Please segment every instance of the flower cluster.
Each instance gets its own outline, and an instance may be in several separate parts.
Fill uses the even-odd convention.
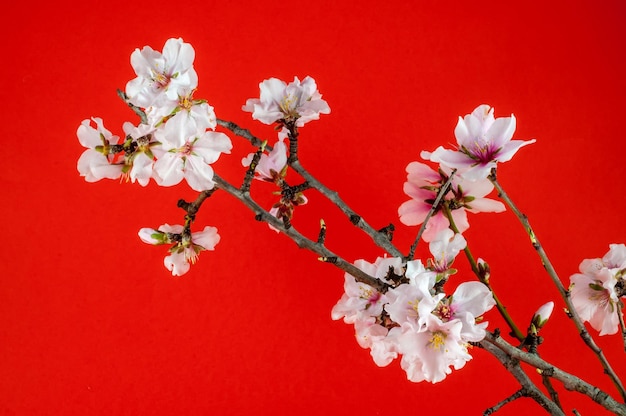
[[[486,105],[480,105],[470,114],[460,117],[454,132],[458,143],[458,150],[450,150],[439,147],[433,152],[421,151],[422,159],[440,164],[437,172],[422,162],[411,162],[407,167],[407,181],[404,185],[404,191],[411,199],[400,206],[398,212],[401,222],[407,225],[419,225],[424,222],[435,201],[438,194],[451,175],[454,175],[442,201],[438,204],[432,217],[427,223],[422,238],[428,242],[441,230],[451,227],[461,233],[469,228],[466,212],[501,212],[506,209],[501,202],[485,198],[494,187],[487,177],[497,163],[510,160],[520,147],[535,142],[531,141],[511,140],[516,126],[515,117],[494,118],[494,109]]]
[[[617,333],[620,319],[622,315],[620,298],[626,295],[625,276],[626,278],[626,244],[611,244],[610,249],[602,258],[588,259],[583,260],[579,267],[579,272],[570,277],[570,290],[572,302],[578,314],[582,320],[587,322],[602,335]]]
[[[469,180],[485,179],[497,163],[509,161],[522,146],[536,142],[534,140],[524,141],[511,139],[516,127],[516,120],[514,116],[508,117],[495,118],[493,108],[484,104],[479,106],[471,113],[462,118],[460,116],[454,132],[458,146],[457,150],[449,150],[440,146],[433,153],[425,152],[421,153],[424,158],[451,168],[458,169],[460,175]]]
[[[278,122],[288,124],[294,122],[297,127],[301,127],[309,121],[319,119],[319,114],[330,114],[330,109],[326,101],[321,98],[321,94],[317,90],[316,81],[308,75],[302,82],[295,76],[293,82],[287,84],[283,81],[275,78],[265,80],[259,84],[260,90],[260,98],[248,99],[242,110],[252,113],[252,118],[268,125]]]
[[[169,255],[165,257],[164,262],[165,267],[172,272],[173,276],[180,276],[188,272],[190,268],[190,264],[194,264],[198,258],[199,252],[206,250],[213,250],[221,238],[215,227],[206,226],[203,231],[191,233],[181,225],[175,225],[163,224],[158,229],[146,228],[142,228],[138,234],[141,240],[148,244],[154,245],[173,244],[169,250]]]
[[[355,261],[355,266],[386,283],[390,289],[383,293],[366,284],[358,282],[349,274],[345,275],[344,294],[332,310],[332,318],[336,320],[343,318],[346,323],[354,324],[357,340],[360,346],[369,349],[375,364],[385,367],[401,354],[401,366],[407,374],[408,379],[414,382],[427,381],[434,383],[441,381],[452,371],[451,367],[459,369],[472,358],[469,352],[470,343],[482,340],[485,335],[486,322],[479,323],[481,316],[494,306],[495,302],[489,289],[480,282],[466,282],[459,285],[453,294],[448,296],[442,292],[440,283],[454,272],[450,267],[455,257],[465,246],[465,241],[460,235],[444,229],[430,244],[430,250],[434,257],[425,268],[420,260],[405,262],[400,258],[379,258],[372,264],[364,260]]]
[[[77,132],[80,143],[87,149],[78,161],[78,170],[90,183],[104,178],[112,179],[123,178],[146,186],[151,178],[160,186],[171,186],[179,183],[184,179],[196,192],[214,188],[212,165],[222,153],[230,153],[232,146],[230,139],[225,134],[213,131],[217,124],[213,108],[204,100],[197,100],[192,97],[198,85],[198,78],[193,66],[195,53],[191,45],[179,39],[168,39],[161,53],[148,46],[134,51],[131,56],[131,64],[137,77],[127,83],[125,95],[128,101],[142,116],[142,122],[138,125],[128,122],[123,125],[125,137],[122,142],[105,128],[100,118],[92,118],[95,128],[89,120],[83,121]]]
[[[472,359],[471,346],[479,341],[485,349],[498,348],[497,358],[508,367],[501,354],[517,360],[520,353],[535,357],[543,338],[540,333],[556,306],[551,300],[540,307],[530,319],[527,332],[521,331],[491,288],[489,264],[473,258],[463,234],[469,228],[468,213],[505,211],[504,203],[486,197],[495,189],[524,225],[549,274],[557,284],[567,307],[581,331],[581,319],[604,335],[624,330],[622,297],[626,296],[626,244],[612,244],[604,258],[585,259],[572,277],[569,292],[562,287],[525,216],[511,202],[494,174],[498,163],[509,161],[520,148],[535,141],[512,140],[516,126],[515,116],[496,118],[492,107],[483,104],[459,119],[454,132],[458,148],[420,152],[422,160],[438,165],[436,170],[426,163],[414,161],[406,166],[407,179],[402,190],[411,198],[398,207],[399,221],[408,226],[422,225],[421,238],[428,243],[431,256],[424,262],[413,259],[420,233],[406,258],[391,242],[394,224],[375,230],[304,168],[298,160],[299,128],[331,111],[310,75],[289,83],[275,78],[261,81],[259,98],[249,98],[242,109],[264,124],[274,124],[279,137],[271,146],[230,122],[219,121],[222,126],[260,146],[240,161],[246,169],[241,187],[215,175],[212,166],[223,153],[230,153],[232,146],[229,136],[215,131],[218,121],[208,101],[194,98],[199,78],[193,67],[194,48],[180,39],[168,39],[160,53],[147,46],[132,53],[130,61],[136,75],[119,94],[141,120],[140,124],[123,123],[123,139],[110,132],[98,116],[83,121],[77,129],[78,140],[86,149],[78,160],[77,169],[87,182],[120,178],[147,186],[151,179],[159,186],[172,186],[184,181],[200,194],[194,202],[178,201],[178,206],[186,211],[184,225],[164,225],[139,230],[139,238],[147,244],[170,246],[163,265],[176,277],[187,273],[203,251],[213,251],[221,239],[216,227],[206,226],[200,231],[191,231],[199,208],[218,189],[235,197],[254,211],[257,219],[267,220],[268,213],[281,220],[285,230],[290,228],[296,206],[307,204],[306,190],[315,189],[342,211],[379,246],[395,257],[378,257],[373,263],[360,259],[351,264],[338,255],[329,255],[325,249],[326,226],[323,220],[316,242],[297,232],[287,233],[296,243],[321,255],[319,259],[346,269],[343,295],[331,311],[332,318],[354,325],[357,343],[369,351],[377,366],[387,366],[398,357],[409,381],[438,383]],[[519,343],[517,347],[498,341],[498,329],[485,340],[487,325],[482,316],[496,306]],[[459,252],[464,251],[479,281],[461,281],[450,291],[446,285],[457,270],[452,266]],[[252,196],[251,187],[255,179],[274,187],[273,205],[266,211]],[[300,176],[302,183],[289,185],[286,178],[290,169]],[[621,383],[614,374],[608,373],[618,387]],[[525,381],[521,389],[533,396]],[[507,353],[507,344],[516,354]]]
[[[459,233],[466,231],[469,227],[467,212],[475,213],[482,212],[501,212],[505,210],[503,203],[484,197],[492,191],[494,186],[486,179],[470,181],[459,175],[452,176],[451,186],[434,214],[427,223],[423,236],[424,241],[430,241],[441,231],[451,227],[449,214]],[[407,181],[404,185],[404,192],[413,199],[403,203],[398,210],[401,222],[406,225],[418,225],[424,222],[441,188],[449,178],[450,170],[443,167],[437,173],[427,165],[420,162],[411,162],[407,167]]]

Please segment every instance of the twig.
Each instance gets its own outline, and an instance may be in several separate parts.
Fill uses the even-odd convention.
[[[366,273],[341,257],[327,249],[324,245],[313,241],[304,236],[300,233],[292,226],[286,227],[284,223],[272,215],[260,206],[247,194],[232,185],[220,177],[215,173],[213,179],[217,186],[240,201],[251,210],[255,213],[255,219],[266,222],[282,232],[294,241],[300,248],[304,248],[319,255],[322,261],[331,263],[350,274],[357,280],[370,286],[381,292],[385,292],[388,288],[387,284]]]
[[[557,288],[569,311],[569,315],[575,324],[581,337],[589,348],[595,353],[602,365],[605,373],[609,376],[617,388],[624,401],[626,401],[626,391],[621,381],[609,363],[601,349],[597,345],[585,327],[583,322],[574,307],[570,297],[570,292],[566,290],[532,228],[527,217],[521,212],[506,193],[498,181],[495,168],[493,168],[489,176],[489,180],[493,183],[498,192],[498,196],[503,200],[520,221],[529,237],[532,244],[541,260],[544,267],[547,273]]]
[[[564,416],[563,411],[553,402],[544,395],[530,379],[526,373],[522,369],[517,358],[503,351],[496,346],[488,342],[483,341],[479,344],[486,350],[496,357],[504,366],[518,381],[522,387],[523,396],[531,398],[540,405],[548,412],[552,415]],[[512,399],[502,403],[502,402],[495,406],[486,410],[484,414],[488,415],[492,413],[486,413],[491,409],[497,410]]]
[[[492,407],[487,409],[483,412],[483,416],[488,416],[494,413],[507,404],[515,400],[526,396],[527,395],[524,388],[522,388],[510,396],[504,399],[500,402]]]
[[[618,402],[602,390],[581,379],[558,368],[547,362],[537,355],[523,351],[513,346],[500,337],[487,332],[485,337],[480,344],[491,352],[491,350],[486,346],[490,344],[499,348],[510,357],[526,363],[540,370],[550,377],[552,377],[562,382],[564,386],[567,390],[579,392],[587,396],[606,409],[620,416],[626,416],[626,405]]]
[[[252,180],[253,180],[255,172],[263,152],[264,152],[267,142],[263,142],[258,149],[254,154],[251,162],[247,169],[245,174],[243,183],[240,189],[245,193],[249,192]]]
[[[420,228],[414,242],[411,246],[409,252],[405,258],[408,261],[412,260],[414,256],[417,246],[420,240],[428,222],[437,210],[442,199],[448,192],[452,182],[456,169],[453,169],[448,178],[444,184],[440,188],[435,199]]]
[[[354,212],[339,196],[337,192],[329,189],[319,181],[305,169],[302,166],[300,162],[297,160],[291,164],[292,168],[301,176],[314,188],[340,209],[350,220],[353,224],[369,235],[376,245],[383,249],[392,256],[397,257],[402,257],[402,254],[389,240],[386,233],[379,232],[369,224],[359,215]]]
[[[202,191],[198,196],[194,202],[188,202],[182,199],[181,198],[176,205],[186,211],[186,221],[194,221],[196,215],[204,201],[212,195],[218,188],[213,188],[213,189]]]
[[[258,147],[264,142],[260,139],[251,134],[249,130],[242,128],[236,124],[232,122],[223,120],[218,118],[217,120],[217,124],[231,131],[236,135],[246,139],[250,142],[253,146]],[[266,144],[265,148],[269,151],[272,151],[272,146]]]
[[[621,301],[621,300],[616,303],[620,330],[624,347],[624,351],[626,352],[626,326],[624,322],[623,313],[623,305]]]
[[[542,381],[543,384],[546,388],[552,400],[559,408],[563,409],[559,399],[558,393],[555,389],[551,381],[552,373],[545,371],[541,371]]]
[[[480,282],[484,284],[490,291],[496,304],[497,310],[504,319],[511,330],[511,335],[518,339],[520,341],[524,341],[526,337],[522,331],[518,327],[501,301],[491,286],[489,278],[486,278],[479,268],[477,263],[469,247],[469,243],[465,245],[464,251],[472,270]],[[455,223],[450,210],[445,204],[442,208],[444,214],[449,221],[450,227],[455,233],[460,233]]]
[[[374,242],[378,246],[394,257],[401,257],[402,253],[392,244],[384,233],[380,233],[370,225],[341,199],[336,191],[332,191],[319,181],[302,166],[299,160],[296,157],[289,165],[306,181],[315,189],[339,208],[350,220],[353,224],[365,232]],[[254,146],[259,146],[263,141],[253,135],[247,130],[240,127],[234,123],[218,119],[218,124],[228,129],[235,134],[250,141]],[[271,150],[270,146],[266,145],[266,150]],[[292,150],[297,154],[297,149]]]
[[[125,92],[119,89],[118,88],[117,93],[117,94],[128,106],[130,108],[134,111],[133,112],[139,116],[142,124],[146,124],[148,123],[146,114],[141,108],[136,106],[129,101],[128,97]]]

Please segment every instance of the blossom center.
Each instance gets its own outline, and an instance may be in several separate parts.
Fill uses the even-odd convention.
[[[486,141],[481,138],[476,138],[472,144],[469,149],[465,149],[467,154],[473,159],[482,164],[488,163],[494,160],[498,149],[493,149],[490,142]]]
[[[373,305],[377,303],[381,296],[381,294],[377,291],[370,288],[368,289],[361,287],[361,293],[360,298],[363,299],[367,301],[366,309]]]
[[[435,312],[435,315],[439,317],[442,321],[446,322],[450,321],[453,317],[454,313],[450,305],[444,304],[446,303],[441,303],[434,312]]]
[[[440,331],[435,331],[437,332],[432,333],[432,337],[429,342],[428,344],[432,349],[442,351],[444,350],[445,344],[446,334]]]
[[[153,70],[152,73],[152,81],[156,84],[157,88],[161,89],[167,87],[170,81],[170,78],[164,74]]]
[[[184,146],[179,149],[179,153],[183,155],[188,156],[192,154],[193,147],[192,144],[193,143],[187,142]]]
[[[296,110],[297,108],[298,98],[290,94],[282,99],[279,106],[284,115],[286,119],[297,119],[299,115]]]

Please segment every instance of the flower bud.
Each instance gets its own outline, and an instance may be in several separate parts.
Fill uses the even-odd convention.
[[[540,307],[534,315],[532,321],[532,326],[538,331],[543,327],[550,317],[552,313],[554,306],[554,302],[550,301]]]
[[[168,240],[167,234],[161,231],[150,228],[143,228],[139,230],[138,234],[141,240],[145,243],[155,245],[165,244],[169,242]]]
[[[480,277],[480,280],[486,283],[489,282],[490,276],[490,268],[488,264],[481,258],[480,257],[477,261],[477,265]]]

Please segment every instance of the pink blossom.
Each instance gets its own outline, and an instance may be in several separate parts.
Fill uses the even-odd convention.
[[[182,119],[177,122],[185,127],[184,131],[191,132],[203,131],[207,129],[214,130],[217,125],[217,121],[213,106],[212,108],[205,100],[197,100],[192,97],[195,90],[181,87],[176,101],[161,101],[158,106],[152,106],[146,109],[146,113],[149,123],[159,126],[170,119],[177,118]]]
[[[467,350],[467,343],[461,337],[462,322],[455,320],[444,322],[429,314],[426,318],[426,325],[423,331],[417,332],[405,324],[402,328],[403,332],[399,337],[398,350],[402,354],[401,367],[407,374],[407,378],[414,382],[427,381],[433,383],[441,382],[451,371],[450,366],[460,370],[472,357]]]
[[[486,105],[480,105],[472,113],[460,118],[454,131],[458,146],[457,150],[450,150],[439,147],[433,153],[423,152],[422,156],[428,160],[439,163],[448,167],[458,169],[460,175],[469,180],[477,180],[487,178],[492,168],[496,167],[497,162],[507,162],[521,147],[535,142],[535,139],[529,141],[511,140],[516,127],[516,120],[514,116],[508,117],[494,118],[494,109]]]
[[[136,49],[131,55],[131,64],[137,76],[126,84],[126,92],[130,102],[139,107],[147,108],[153,105],[159,105],[165,101],[177,101],[182,91],[196,88],[198,83],[197,74],[193,68],[193,63],[195,56],[195,52],[192,46],[181,39],[167,39],[162,53],[154,50],[149,46],[145,46],[142,50]]]
[[[483,339],[485,335],[485,330],[488,324],[487,322],[476,323],[478,318],[495,306],[495,301],[491,292],[483,283],[474,281],[461,283],[452,295],[447,297],[440,302],[432,313],[444,322],[455,320],[462,322],[461,335],[464,341],[468,341],[477,342]]]
[[[345,323],[353,323],[358,319],[379,316],[383,310],[383,306],[387,301],[387,297],[367,284],[356,281],[354,277],[347,273],[345,273],[344,292],[341,298],[333,308],[331,314],[333,320],[337,320],[343,318]]]
[[[154,149],[157,160],[154,165],[154,178],[159,186],[171,186],[177,184],[185,179],[191,188],[200,192],[214,187],[213,176],[213,170],[210,164],[216,162],[222,153],[230,153],[232,146],[230,139],[225,134],[211,131],[193,133],[189,136],[183,119],[170,119],[163,129],[154,133],[161,143],[160,147]]]
[[[94,182],[104,178],[111,179],[117,179],[122,175],[123,163],[117,163],[115,157],[115,151],[112,151],[112,146],[118,144],[119,137],[114,135],[108,130],[104,126],[101,118],[94,117],[90,119],[85,119],[77,129],[77,136],[81,145],[87,148],[80,157],[77,163],[77,168],[81,176],[83,176],[87,182]],[[95,123],[96,127],[92,127],[92,122]]]
[[[261,156],[255,170],[255,179],[271,182],[275,182],[287,163],[287,148],[284,142],[287,133],[286,128],[283,128],[279,134],[279,139],[273,146],[272,150],[268,154],[264,153]],[[247,167],[251,165],[255,153],[251,153],[242,160],[242,166]]]
[[[583,260],[579,267],[580,273],[575,274],[570,277],[570,287],[571,299],[575,309],[582,320],[588,322],[594,329],[599,331],[601,335],[614,334],[618,331],[620,311],[618,307],[622,293],[617,292],[616,287],[618,280],[623,282],[623,276],[626,271],[626,246],[622,244],[611,244],[609,252],[602,258],[590,259]]]
[[[436,172],[426,165],[419,162],[411,162],[407,167],[407,181],[404,185],[404,191],[411,199],[400,206],[398,212],[402,223],[406,225],[419,225],[424,221],[436,198],[439,188],[446,182],[449,171],[442,174]],[[493,184],[485,179],[474,181],[468,181],[456,175],[452,178],[451,189],[444,198],[450,206],[451,214],[456,226],[461,233],[469,228],[466,212],[476,213],[481,212],[501,212],[506,209],[501,202],[484,197],[493,190]],[[428,222],[422,237],[427,242],[432,241],[440,231],[447,229],[450,225],[448,220],[442,211],[438,209]]]
[[[220,236],[217,232],[217,228],[213,227],[207,226],[201,232],[194,232],[189,235],[185,234],[183,225],[175,225],[163,224],[157,230],[149,228],[142,228],[139,232],[139,236],[144,243],[155,245],[168,244],[175,243],[169,250],[170,254],[164,258],[164,264],[167,269],[172,272],[172,276],[180,276],[188,272],[191,264],[195,264],[201,251],[209,250],[213,250],[220,240]]]
[[[376,318],[371,317],[358,320],[354,322],[355,330],[355,336],[360,346],[365,349],[370,349],[370,353],[376,365],[380,367],[388,366],[398,355],[396,338],[398,333],[394,331],[395,327],[390,330],[382,325],[376,323]]]
[[[403,284],[391,289],[386,293],[390,303],[384,307],[392,321],[400,325],[407,325],[414,331],[420,332],[426,328],[428,316],[434,311],[444,294],[432,295],[430,291],[434,288],[431,284],[432,280],[428,274],[426,273],[418,275],[414,280],[415,284]]]
[[[450,269],[456,257],[467,245],[465,238],[461,234],[455,233],[448,228],[446,228],[438,232],[433,240],[430,240],[429,249],[434,258],[429,264],[433,270],[443,277],[456,272],[456,270]]]
[[[314,79],[307,75],[301,83],[297,77],[289,84],[275,78],[268,79],[260,83],[260,99],[252,98],[247,100],[242,109],[248,112],[252,112],[253,119],[258,120],[265,124],[271,124],[277,121],[283,120],[288,122],[295,121],[298,127],[302,127],[306,122],[319,119],[320,114],[330,114],[330,109],[326,101],[322,99]]]

